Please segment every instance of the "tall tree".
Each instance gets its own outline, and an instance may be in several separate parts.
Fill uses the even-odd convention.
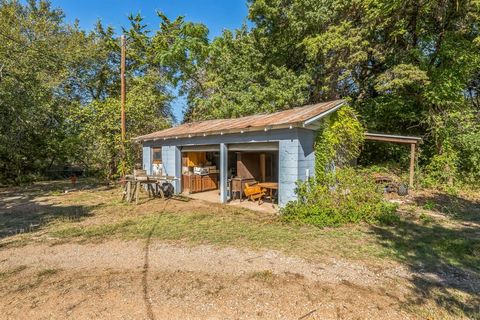
[[[235,32],[225,31],[221,37],[215,39],[211,45],[208,57],[205,66],[203,88],[205,95],[190,102],[195,106],[189,110],[188,116],[194,119],[237,117],[262,112],[272,112],[303,104],[306,100],[306,91],[308,83],[308,76],[298,76],[286,67],[265,63],[265,55],[259,50],[257,40],[244,28]]]
[[[29,1],[25,6],[16,1],[1,0],[0,5],[0,160],[0,179],[14,179],[35,172],[40,168],[45,168],[51,165],[57,158],[62,157],[62,142],[64,135],[62,128],[69,105],[68,101],[61,99],[55,89],[66,79],[68,72],[68,52],[75,48],[75,43],[71,41],[78,31],[75,27],[63,24],[63,13],[50,7],[48,2]]]
[[[479,38],[480,4],[479,0],[424,0],[420,1],[386,0],[353,1],[333,0],[249,0],[249,15],[252,25],[251,30],[239,29],[235,37],[228,33],[213,41],[210,55],[205,63],[205,86],[211,89],[204,98],[194,102],[191,114],[198,114],[204,117],[236,116],[258,112],[274,111],[295,106],[304,101],[312,103],[341,97],[347,98],[360,113],[368,129],[386,132],[422,135],[425,141],[422,159],[429,171],[442,172],[441,181],[451,181],[457,170],[466,170],[475,176],[480,172],[480,167],[470,168],[468,164],[474,163],[475,153],[470,151],[466,157],[459,157],[459,152],[478,149],[478,143],[473,142],[479,131],[478,104],[478,76],[480,69],[480,42]]]
[[[32,175],[42,175],[52,168],[67,165],[79,165],[112,178],[119,170],[120,123],[119,98],[120,47],[118,38],[112,28],[106,27],[99,21],[92,32],[81,31],[76,23],[72,25],[66,23],[61,10],[52,8],[48,0],[32,0],[25,4],[12,0],[0,0],[0,109],[0,181],[20,182]],[[128,35],[129,47],[127,61],[128,100],[127,107],[127,138],[153,131],[170,125],[172,118],[170,107],[172,81],[159,65],[150,62],[153,51],[153,43],[139,16],[130,16],[131,26],[125,31]],[[134,162],[138,146],[128,143],[129,166]]]

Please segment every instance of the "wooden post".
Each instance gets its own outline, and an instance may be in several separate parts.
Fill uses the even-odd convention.
[[[126,183],[126,200],[128,203],[132,201],[132,181],[130,180],[129,179]]]
[[[122,165],[122,178],[126,177],[125,176],[125,164],[126,166],[125,160],[126,152],[125,148],[126,130],[125,108],[126,92],[125,75],[126,53],[126,42],[125,35],[122,35],[121,38],[121,131]]]
[[[416,145],[415,143],[411,143],[410,146],[411,146],[410,165],[409,180],[409,184],[410,188],[413,188],[414,184],[414,179],[415,161],[415,157]]]
[[[242,153],[240,152],[236,152],[236,175],[239,176],[240,176],[239,169],[243,164],[242,163]]]
[[[266,176],[266,157],[265,153],[261,153],[260,156],[260,168],[261,182],[265,182]]]
[[[139,193],[141,186],[141,182],[139,181],[137,181],[135,185],[135,203],[137,206],[139,198]]]

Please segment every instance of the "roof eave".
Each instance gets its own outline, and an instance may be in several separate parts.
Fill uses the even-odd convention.
[[[257,132],[278,129],[290,128],[296,127],[314,130],[318,129],[318,124],[322,118],[336,111],[347,102],[340,100],[337,105],[329,109],[306,120],[300,122],[282,123],[284,124],[260,126],[243,128],[238,128],[222,130],[192,133],[174,134],[159,136],[154,136],[154,134],[150,134],[134,138],[131,140],[140,143],[146,141],[151,141],[175,139],[196,137],[201,136],[213,136],[227,134],[231,134],[249,132]]]
[[[308,128],[312,126],[315,126],[316,128],[315,123],[317,122],[326,116],[336,111],[345,104],[345,101],[342,101],[334,107],[319,114],[311,118],[304,121],[302,125],[304,127]]]
[[[424,140],[420,137],[412,136],[406,136],[391,134],[371,133],[367,132],[366,131],[365,136],[367,140],[385,142],[403,143],[406,144],[418,144],[422,142]]]
[[[253,127],[238,129],[233,129],[214,131],[186,134],[175,135],[171,135],[159,137],[150,137],[152,138],[144,137],[138,137],[131,140],[139,143],[148,141],[169,140],[207,136],[215,136],[227,134],[231,134],[251,132],[255,132],[268,131],[278,129],[291,129],[296,128],[303,127],[303,123],[299,122],[297,123],[293,123],[277,125],[273,125]]]

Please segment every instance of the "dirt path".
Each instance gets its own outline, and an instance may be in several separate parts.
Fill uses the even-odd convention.
[[[408,219],[402,231],[384,234],[349,228],[322,231],[314,237],[303,237],[305,229],[285,229],[267,214],[258,215],[200,201],[150,201],[129,207],[117,205],[118,191],[109,187],[48,196],[44,184],[29,192],[20,190],[0,191],[0,241],[0,278],[0,319],[310,319],[437,319],[478,318],[480,279],[475,271],[468,271],[469,260],[459,260],[453,249],[445,250],[443,241],[427,238],[443,235],[463,251],[473,247],[468,241],[475,243],[477,230],[465,230],[478,225],[477,210],[471,211],[472,203],[464,201],[459,211],[465,218],[461,223],[437,212],[436,223],[442,219],[441,224],[420,224]],[[115,233],[101,238],[51,238],[47,224],[50,220],[79,228],[111,226],[113,222],[136,218],[128,228],[144,228],[139,232]],[[380,239],[392,241],[388,248],[398,244],[396,253],[405,255],[405,263],[388,257],[383,260],[372,254],[359,248],[376,248]],[[44,228],[32,233],[29,242],[13,241],[17,229],[43,223]],[[281,251],[257,251],[237,248],[255,247],[272,248],[269,243],[271,235]],[[427,246],[415,246],[417,240],[432,244],[431,250],[421,251]],[[185,243],[219,243],[230,247],[207,245],[191,246]],[[133,241],[111,240],[133,235],[141,239]],[[162,232],[178,231],[175,237],[161,238]],[[287,252],[311,258],[314,262],[290,256]],[[186,239],[184,243],[162,241],[159,239]],[[431,205],[431,197],[424,196],[419,202]],[[228,236],[228,242],[217,241],[217,237]],[[463,254],[464,259],[475,259],[474,255]],[[408,209],[418,210],[413,202]],[[59,186],[52,186],[51,190],[58,192]],[[61,245],[57,241],[69,241]]]
[[[364,266],[339,260],[334,260],[319,264],[311,264],[299,258],[289,257],[274,251],[257,251],[241,250],[234,248],[217,248],[207,245],[192,247],[174,245],[157,242],[151,244],[149,252],[149,267],[150,271],[181,272],[201,272],[234,276],[242,275],[265,270],[269,270],[276,275],[282,275],[291,272],[309,280],[335,284],[344,281],[366,286],[380,284],[389,279],[407,276],[407,272],[401,267],[392,269],[376,270],[369,269]],[[137,271],[142,270],[144,263],[144,244],[140,241],[111,241],[97,244],[67,244],[51,246],[28,246],[0,251],[1,267],[24,265],[37,268],[55,268],[73,270],[83,270],[91,268],[116,270],[117,271]]]
[[[11,248],[0,251],[0,270],[5,278],[0,287],[0,313],[10,319],[55,318],[87,319],[92,318],[127,319],[253,319],[300,319],[377,318],[401,319],[409,318],[400,307],[403,299],[402,287],[397,284],[410,275],[402,267],[373,270],[359,264],[336,260],[313,264],[299,258],[289,257],[275,251],[254,251],[229,248],[217,248],[205,245],[192,247],[153,242],[149,244],[149,250],[145,251],[145,241],[110,241],[92,244],[30,245],[19,248]]]

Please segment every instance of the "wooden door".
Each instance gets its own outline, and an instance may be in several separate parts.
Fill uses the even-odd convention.
[[[213,189],[213,185],[212,180],[210,176],[211,175],[206,175],[202,177],[202,191],[212,190]]]
[[[182,192],[185,192],[190,193],[191,185],[191,176],[187,175],[182,175]]]
[[[202,190],[202,177],[197,175],[193,175],[192,177],[193,177],[191,184],[192,190],[191,192],[201,192]]]

